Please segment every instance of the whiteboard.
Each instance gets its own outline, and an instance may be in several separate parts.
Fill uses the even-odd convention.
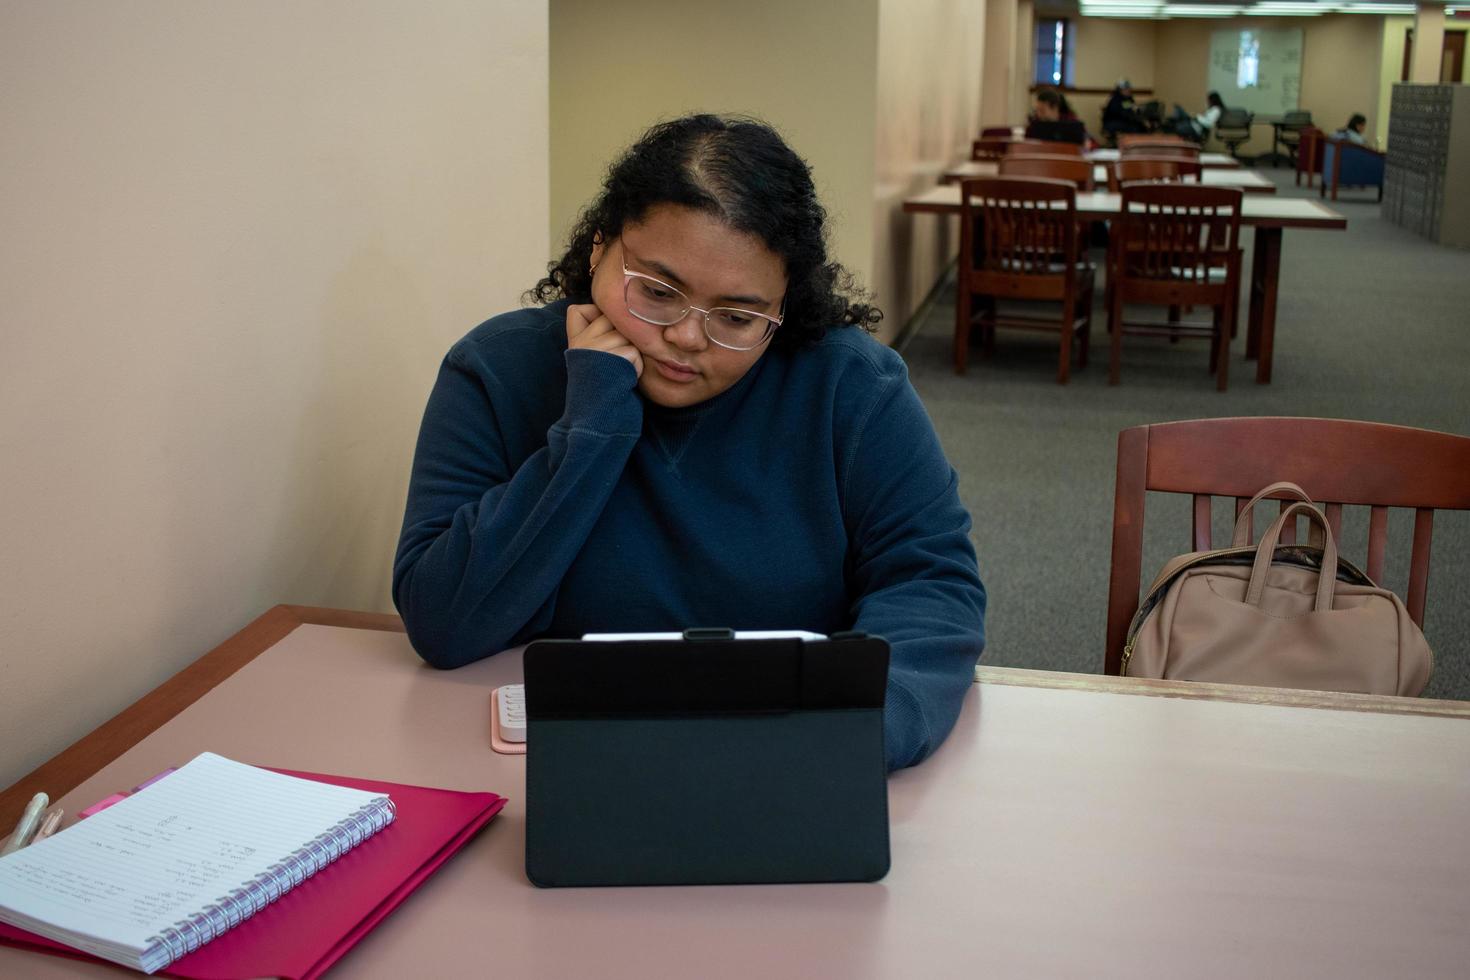
[[[1209,90],[1218,91],[1227,107],[1246,109],[1258,114],[1277,115],[1297,109],[1300,89],[1303,42],[1303,30],[1299,28],[1263,28],[1252,26],[1245,29],[1220,29],[1212,33],[1207,83]]]

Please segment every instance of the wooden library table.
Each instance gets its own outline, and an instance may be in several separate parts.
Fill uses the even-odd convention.
[[[1277,297],[1280,281],[1280,260],[1284,229],[1346,230],[1348,220],[1341,214],[1315,201],[1258,194],[1243,194],[1241,210],[1241,225],[1254,229],[1254,244],[1251,265],[1246,356],[1258,360],[1256,382],[1264,385],[1271,382]],[[961,209],[959,184],[942,184],[904,200],[903,209],[906,213],[958,216]],[[1098,221],[1117,216],[1121,207],[1121,195],[1107,192],[1081,192],[1076,195],[1077,221]]]
[[[1470,951],[1470,704],[982,668],[954,733],[931,760],[890,777],[893,871],[875,884],[540,890],[524,879],[523,757],[498,755],[488,747],[489,689],[521,678],[516,650],[446,673],[422,665],[391,617],[279,606],[0,797],[0,819],[11,819],[36,785],[60,795],[68,813],[207,749],[247,762],[504,794],[511,802],[488,827],[338,964],[332,976],[684,977],[1136,976],[1461,977]],[[117,969],[0,948],[0,975],[39,978],[124,975]]]

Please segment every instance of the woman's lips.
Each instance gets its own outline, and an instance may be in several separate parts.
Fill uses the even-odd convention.
[[[698,372],[669,362],[653,359],[655,366],[661,375],[672,381],[683,383],[691,382],[698,376]]]

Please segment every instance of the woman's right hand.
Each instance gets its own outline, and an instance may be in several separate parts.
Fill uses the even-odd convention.
[[[618,332],[607,316],[603,314],[595,304],[573,304],[568,307],[566,325],[569,348],[600,350],[625,358],[633,365],[638,379],[644,371],[641,353],[622,335]]]

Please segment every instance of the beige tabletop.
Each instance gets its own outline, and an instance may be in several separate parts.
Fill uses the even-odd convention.
[[[1199,182],[1206,186],[1236,187],[1247,193],[1276,194],[1276,185],[1268,178],[1253,170],[1216,168],[1201,170]],[[999,164],[995,161],[965,161],[945,171],[942,178],[945,183],[952,183],[968,178],[996,176],[999,172]],[[1093,182],[1099,186],[1107,186],[1109,167],[1105,164],[1097,164],[1093,171]]]
[[[1242,197],[1241,218],[1243,225],[1255,227],[1285,227],[1341,230],[1346,228],[1347,220],[1343,215],[1314,200],[1248,193]],[[904,199],[903,210],[909,213],[960,214],[960,188],[958,184],[942,184]],[[1116,215],[1121,205],[1121,195],[1100,190],[1096,192],[1079,192],[1076,196],[1077,215],[1090,219]]]
[[[1470,946],[1470,719],[1115,693],[1109,689],[1179,694],[1187,685],[1094,678],[1018,671],[993,671],[971,691],[956,730],[933,758],[890,779],[893,871],[879,884],[539,890],[524,878],[523,757],[497,755],[488,746],[488,690],[520,678],[514,651],[450,673],[424,667],[399,633],[302,624],[61,799],[68,812],[208,749],[246,762],[500,793],[511,801],[487,829],[339,963],[333,977],[655,977],[1463,977]],[[121,975],[114,970],[0,948],[0,975],[38,978]],[[1366,707],[1405,699],[1346,699]]]
[[[1198,158],[1202,168],[1237,168],[1242,166],[1241,162],[1230,155],[1215,152],[1199,154]],[[1101,148],[1085,154],[1088,159],[1096,163],[1109,163],[1120,159],[1121,151],[1115,148]]]

